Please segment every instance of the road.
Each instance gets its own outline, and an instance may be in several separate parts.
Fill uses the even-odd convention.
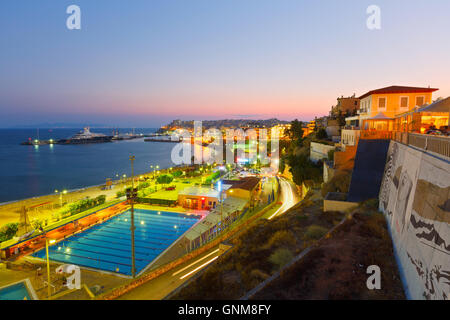
[[[174,290],[185,283],[202,269],[214,262],[220,256],[219,246],[217,246],[197,257],[190,260],[174,269],[169,271],[154,279],[149,281],[127,293],[119,297],[119,300],[161,300]]]
[[[281,197],[281,200],[282,204],[280,208],[271,215],[268,219],[269,220],[270,220],[284,213],[298,202],[298,198],[295,186],[291,182],[284,178],[280,178]]]

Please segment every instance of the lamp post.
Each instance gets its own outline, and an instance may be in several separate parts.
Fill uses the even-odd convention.
[[[132,276],[134,279],[136,270],[135,267],[135,234],[134,213],[134,200],[135,196],[134,183],[134,166],[135,156],[130,156],[131,168],[132,180],[132,184],[130,197],[131,205],[131,228],[130,226],[131,234],[131,239],[132,261]]]
[[[50,298],[51,294],[51,287],[50,272],[49,253],[49,244],[52,244],[56,242],[56,240],[52,239],[50,239],[46,237],[45,239],[46,241],[46,253],[47,271],[47,280],[48,294],[48,298]]]
[[[220,219],[220,227],[221,227],[220,231],[222,232],[223,228],[223,197],[222,182],[220,179],[218,182],[218,190],[220,194],[220,204],[221,208]]]
[[[60,207],[62,207],[62,196],[63,194],[67,194],[67,190],[63,190],[59,192],[58,190],[55,190],[56,195],[57,194],[59,193]]]
[[[151,165],[150,168],[153,169],[153,180],[155,177],[155,173],[158,168],[159,170],[159,165],[154,165],[156,166]]]

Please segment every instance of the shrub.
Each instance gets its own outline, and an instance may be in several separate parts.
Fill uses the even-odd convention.
[[[37,220],[32,221],[32,227],[35,229],[42,229],[44,226],[44,221],[39,219],[35,219]]]
[[[183,172],[179,170],[174,172],[173,171],[173,176],[176,177],[180,177],[181,176]]]
[[[121,197],[125,196],[125,191],[119,191],[116,193],[116,197],[118,198],[122,198]]]
[[[321,191],[322,196],[325,197],[328,192],[339,192],[346,193],[348,192],[351,180],[351,173],[349,172],[343,171],[345,172],[340,172],[331,178],[328,182],[323,184]]]
[[[18,230],[19,223],[8,223],[0,229],[0,242],[6,241],[12,239],[16,234]]]
[[[328,137],[328,136],[325,129],[324,128],[320,128],[317,132],[316,134],[316,138],[319,139],[327,139]]]
[[[270,255],[269,260],[276,268],[278,270],[280,269],[288,263],[293,259],[293,255],[289,249],[284,248],[280,248]]]
[[[273,247],[286,246],[291,246],[296,244],[296,240],[294,236],[291,231],[284,230],[280,230],[280,231],[275,232],[269,240],[268,239],[267,246],[269,248]]]
[[[312,225],[308,227],[305,233],[305,235],[306,239],[311,240],[317,240],[323,237],[328,231],[326,228],[316,225]]]
[[[140,183],[137,188],[139,190],[141,190],[149,187],[150,185],[150,183],[148,182],[142,182],[144,183]]]
[[[160,184],[164,184],[162,185],[169,184],[173,181],[173,176],[169,174],[164,174],[159,176],[158,175],[157,182]]]
[[[334,156],[335,150],[329,150],[328,153],[328,160],[332,161],[334,160]]]
[[[96,196],[95,200],[97,204],[97,205],[101,205],[105,203],[106,199],[106,195],[101,195],[97,197]]]
[[[374,198],[375,199],[369,199],[361,203],[361,207],[365,209],[373,209],[377,210],[379,206],[379,202],[378,199]]]

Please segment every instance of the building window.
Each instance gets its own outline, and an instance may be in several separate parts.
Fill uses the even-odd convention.
[[[385,109],[386,107],[386,98],[379,98],[378,101],[378,108],[381,109]]]
[[[416,106],[421,106],[425,104],[425,97],[421,96],[420,97],[416,97]]]
[[[400,100],[400,108],[405,109],[409,108],[408,107],[408,97],[401,97]]]

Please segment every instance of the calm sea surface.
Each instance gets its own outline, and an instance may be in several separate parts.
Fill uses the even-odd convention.
[[[172,143],[146,142],[142,139],[109,143],[78,145],[65,145],[23,146],[19,143],[37,138],[37,129],[0,129],[0,202],[4,202],[53,193],[57,189],[74,189],[104,183],[107,178],[117,179],[116,175],[131,175],[131,168],[129,157],[132,153],[136,157],[135,166],[135,175],[150,171],[151,164],[166,168],[173,165],[170,159],[171,150],[176,145]],[[69,138],[82,129],[39,129],[39,136],[40,140]],[[157,129],[135,129],[135,133],[154,133]],[[91,131],[111,135],[111,129],[91,129]],[[131,132],[131,129],[120,129],[121,133]]]

